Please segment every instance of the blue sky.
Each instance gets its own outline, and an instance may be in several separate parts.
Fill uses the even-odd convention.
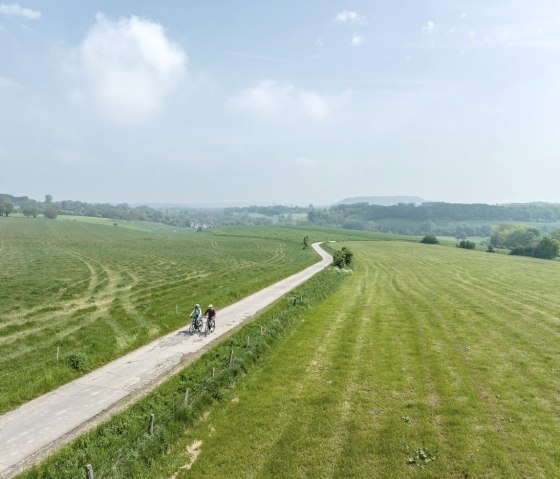
[[[381,195],[417,195],[430,200],[488,203],[538,201],[560,202],[560,49],[560,3],[554,0],[505,0],[460,2],[451,0],[259,2],[38,1],[5,4],[0,2],[0,192],[41,198],[50,193],[57,199],[79,199],[83,201],[185,203],[327,204],[348,196]]]

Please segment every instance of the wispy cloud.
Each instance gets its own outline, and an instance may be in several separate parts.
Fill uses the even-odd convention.
[[[86,97],[92,97],[96,105],[108,119],[124,123],[135,123],[145,119],[162,108],[165,98],[175,91],[185,74],[188,58],[183,48],[167,38],[164,28],[159,24],[133,16],[116,21],[112,21],[101,14],[97,14],[95,23],[88,32],[81,45],[70,54],[69,67],[77,76],[77,84],[85,83],[85,92],[76,92]]]
[[[293,64],[290,60],[288,60],[281,58],[266,56],[240,52],[230,51],[225,51],[224,54],[226,55],[250,59],[263,61],[280,63]]]
[[[354,24],[358,23],[363,23],[364,19],[362,16],[357,13],[358,12],[345,10],[340,12],[336,15],[335,20],[338,23]]]
[[[264,80],[254,87],[248,88],[235,97],[229,100],[229,105],[235,108],[251,112],[258,116],[273,119],[302,118],[316,122],[321,122],[331,118],[335,109],[349,102],[351,98],[351,92],[347,91],[337,96],[324,95],[315,91],[298,88],[288,83],[282,84],[272,80]]]
[[[364,37],[358,34],[354,33],[352,37],[351,42],[352,46],[357,47],[359,47],[364,41]]]
[[[425,25],[423,25],[422,29],[422,33],[427,36],[431,35],[435,32],[437,28],[435,22],[430,20],[431,21],[427,21]]]
[[[30,20],[35,20],[39,19],[42,15],[40,11],[38,11],[23,7],[16,3],[12,4],[0,4],[0,14],[7,15],[23,17]]]

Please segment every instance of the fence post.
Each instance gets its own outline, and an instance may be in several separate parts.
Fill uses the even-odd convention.
[[[94,473],[93,468],[91,464],[87,464],[85,467],[86,475],[86,479],[94,479]]]
[[[230,350],[229,363],[227,364],[231,364],[232,363],[233,355],[233,351],[234,353],[233,349]]]
[[[57,346],[56,357],[57,362],[59,360],[60,346]]]
[[[247,347],[249,347],[250,343],[250,338],[251,337],[247,336]]]
[[[261,324],[260,329],[260,334],[263,335],[264,334],[263,331],[263,327]]]
[[[183,404],[185,408],[186,407],[188,406],[189,396],[190,389],[188,388],[186,388],[185,393]]]
[[[153,435],[154,426],[154,422],[155,416],[156,415],[152,414],[150,415],[150,419],[148,431],[150,435]]]
[[[212,374],[211,372],[213,379],[215,376],[215,367],[212,368]]]
[[[178,305],[176,305],[176,316],[178,313]]]

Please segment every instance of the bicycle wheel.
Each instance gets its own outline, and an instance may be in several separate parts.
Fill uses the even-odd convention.
[[[188,330],[191,335],[193,335],[196,329],[196,328],[193,322],[192,321],[189,327],[189,330]]]

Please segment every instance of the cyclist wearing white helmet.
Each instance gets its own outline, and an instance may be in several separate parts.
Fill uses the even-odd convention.
[[[194,321],[197,327],[200,327],[201,317],[202,313],[200,305],[197,303],[192,311],[189,317],[194,318]]]
[[[204,315],[207,319],[208,323],[211,325],[210,328],[211,330],[215,329],[215,325],[216,311],[212,304],[210,304],[207,309]]]

